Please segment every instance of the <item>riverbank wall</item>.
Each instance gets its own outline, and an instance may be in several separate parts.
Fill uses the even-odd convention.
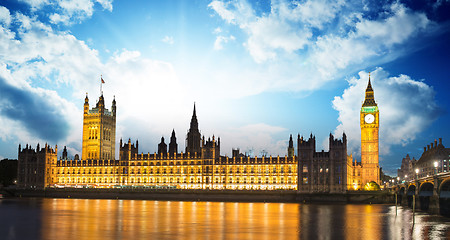
[[[45,189],[41,190],[33,189],[8,189],[5,193],[11,197],[34,197],[57,198],[72,198],[95,199],[128,199],[151,200],[186,201],[212,201],[235,202],[274,202],[297,203],[359,203],[388,204],[395,203],[395,199],[393,194],[387,191],[366,192],[360,191],[350,191],[346,193],[300,193],[296,191],[290,191],[286,190],[280,191],[263,191],[241,190],[191,190],[169,189],[93,189],[66,189]]]

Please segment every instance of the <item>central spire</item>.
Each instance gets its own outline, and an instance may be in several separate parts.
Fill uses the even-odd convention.
[[[190,152],[192,154],[196,153],[196,152],[200,154],[201,152],[201,147],[200,143],[201,139],[201,135],[199,130],[198,127],[198,122],[196,114],[196,108],[195,103],[194,101],[194,106],[192,118],[190,124],[190,128],[187,135],[186,142],[186,152]]]
[[[196,110],[195,101],[194,103],[193,116],[194,117],[196,118]]]
[[[194,105],[193,114],[191,119],[190,128],[193,129],[198,129],[198,122],[196,114],[196,108],[195,103],[194,101]]]
[[[377,105],[374,98],[374,92],[371,84],[370,73],[369,74],[369,79],[367,87],[365,93],[365,98],[364,102],[362,106],[364,107],[369,106],[377,106]]]

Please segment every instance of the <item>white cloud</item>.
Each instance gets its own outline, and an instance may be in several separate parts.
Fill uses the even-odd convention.
[[[10,26],[9,25],[11,22],[11,18],[10,13],[8,9],[2,6],[0,6],[0,23],[2,23],[6,26]]]
[[[238,0],[229,2],[214,1],[208,6],[229,25],[236,26],[248,36],[242,43],[251,57],[257,64],[253,65],[248,64],[249,71],[261,72],[259,82],[267,82],[267,88],[262,88],[260,83],[247,94],[256,94],[255,89],[262,91],[269,89],[301,91],[308,91],[317,89],[329,82],[337,80],[360,69],[387,62],[399,57],[408,52],[408,41],[422,34],[433,30],[434,23],[429,20],[424,13],[415,12],[399,3],[394,3],[387,5],[384,12],[369,16],[357,3],[350,3],[346,4],[342,1],[306,1],[290,3],[283,1],[272,1],[270,12],[258,13],[246,0]],[[242,76],[229,76],[234,73],[229,73],[225,76],[229,79],[234,79],[239,83],[252,81]],[[216,38],[216,42],[221,43],[221,39]]]
[[[362,20],[356,23],[356,37],[367,38],[373,43],[380,42],[374,46],[380,47],[389,47],[395,44],[401,43],[418,32],[425,29],[430,23],[425,14],[423,13],[415,13],[403,6],[395,2],[391,7],[391,16],[383,20]]]
[[[49,0],[21,0],[19,1],[24,2],[28,4],[29,4],[34,11],[39,9],[43,6],[51,3],[50,2]]]
[[[54,13],[49,16],[49,18],[51,23],[56,24],[68,22],[70,20],[70,16],[66,15],[62,15],[57,13]]]
[[[213,0],[208,6],[209,7],[215,10],[221,17],[223,19],[230,23],[232,23],[235,19],[235,15],[232,11],[227,9],[227,7],[230,5],[228,4],[223,3],[225,2]]]
[[[225,44],[229,42],[230,41],[234,41],[235,39],[235,37],[231,35],[229,37],[223,36],[217,36],[214,45],[214,49],[217,50],[222,50],[223,48],[223,44]]]
[[[380,153],[384,155],[389,153],[390,146],[399,144],[405,145],[414,140],[418,133],[422,132],[426,128],[436,119],[440,111],[435,100],[435,90],[424,82],[411,79],[409,76],[403,75],[396,77],[392,77],[385,71],[381,68],[377,68],[371,75],[371,80],[374,91],[375,99],[378,105],[380,113]],[[359,117],[360,111],[368,81],[368,73],[361,71],[358,78],[353,78],[349,80],[349,86],[341,96],[337,96],[333,101],[333,106],[339,113],[339,124],[335,131],[339,135],[346,132],[349,142],[349,152],[360,156],[360,134]]]
[[[215,28],[213,32],[214,34],[218,34],[222,32],[222,29],[220,27],[216,27],[218,28]]]
[[[95,1],[102,5],[103,8],[109,11],[112,11],[113,9],[113,8],[112,4],[113,0],[97,0]]]
[[[113,0],[56,0],[52,1],[46,0],[20,0],[30,5],[32,11],[37,11],[41,10],[44,6],[49,6],[53,7],[54,12],[48,15],[49,19],[52,24],[64,24],[68,25],[77,22],[81,21],[92,16],[94,11],[94,7],[95,3],[99,3],[103,9],[110,11],[114,10],[113,9],[112,4]]]
[[[171,45],[174,44],[174,40],[172,36],[165,36],[161,41],[163,42]]]
[[[318,28],[322,28],[324,24],[328,23],[335,18],[337,13],[345,3],[345,2],[341,0],[337,1],[317,0],[309,0],[301,3],[299,2],[294,2],[290,3],[283,1],[279,1],[273,4],[273,8],[277,9],[279,15],[289,20],[294,21],[300,21],[312,27]]]

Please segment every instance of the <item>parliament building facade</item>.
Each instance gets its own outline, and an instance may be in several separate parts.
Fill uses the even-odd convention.
[[[378,109],[373,97],[370,79],[366,93],[366,98],[361,111],[361,118],[371,118],[366,116],[370,113],[375,119],[361,120],[362,142],[362,163],[353,162],[352,157],[347,155],[347,139],[345,133],[340,140],[329,134],[329,151],[316,152],[316,139],[312,134],[307,138],[297,135],[297,154],[295,154],[294,142],[291,134],[286,156],[252,157],[240,153],[238,149],[233,149],[232,157],[220,156],[220,138],[211,137],[207,139],[200,133],[195,105],[186,139],[185,151],[179,151],[175,131],[172,131],[170,141],[167,146],[163,137],[158,145],[158,153],[140,153],[138,141],[132,143],[131,139],[125,142],[120,139],[118,160],[115,155],[116,105],[115,98],[112,102],[111,111],[106,108],[103,95],[100,96],[95,106],[90,109],[88,96],[85,97],[84,110],[82,146],[82,156],[75,155],[73,159],[68,159],[66,147],[58,161],[56,145],[54,149],[49,146],[33,148],[27,144],[25,148],[19,147],[18,183],[20,187],[31,188],[60,187],[93,188],[169,188],[188,189],[273,190],[282,189],[303,192],[344,192],[350,189],[360,188],[369,181],[379,182],[378,149]]]

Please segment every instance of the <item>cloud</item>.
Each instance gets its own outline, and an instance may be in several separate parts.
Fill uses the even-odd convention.
[[[10,13],[8,9],[2,6],[0,6],[0,23],[2,23],[8,27],[11,22],[11,18]]]
[[[95,2],[101,5],[103,9],[110,11],[114,10],[113,9],[112,4],[113,0],[52,0],[54,1],[46,0],[20,0],[26,3],[30,6],[32,11],[36,12],[40,11],[43,7],[50,6],[53,8],[53,13],[48,15],[49,19],[52,24],[63,24],[67,25],[79,22],[87,18],[89,18],[93,15]]]
[[[174,44],[174,40],[173,37],[169,36],[165,36],[161,41],[168,44],[172,45]]]
[[[217,36],[214,45],[214,49],[217,50],[222,50],[223,48],[223,44],[225,44],[229,42],[230,41],[234,41],[235,39],[236,38],[232,35],[228,36],[230,37],[222,36]]]
[[[31,139],[41,139],[45,141],[57,142],[67,138],[73,126],[70,125],[70,118],[75,116],[76,109],[73,104],[58,96],[55,91],[47,90],[40,88],[34,88],[27,85],[20,87],[10,85],[8,82],[12,81],[11,76],[5,65],[2,65],[0,71],[0,122],[4,123],[8,123],[8,127],[1,132],[0,136],[4,140],[13,136],[18,136],[19,139],[27,141]]]
[[[387,4],[378,12],[369,12],[369,8],[362,8],[360,3],[351,2],[346,4],[342,1],[304,1],[300,2],[272,1],[270,5],[270,11],[263,12],[255,10],[254,6],[244,0],[239,0],[226,2],[215,0],[208,5],[227,25],[234,26],[245,34],[243,45],[256,65],[247,64],[249,71],[257,72],[262,70],[259,82],[267,82],[266,89],[259,84],[257,88],[260,92],[268,90],[295,91],[309,91],[319,89],[329,82],[338,80],[358,70],[391,61],[407,53],[416,46],[411,45],[412,40],[425,33],[435,31],[435,23],[428,19],[424,13],[416,12],[397,2]],[[242,76],[231,76],[227,74],[229,79],[235,79],[239,84],[250,80]],[[247,88],[252,90],[248,94],[255,94],[254,88]]]
[[[441,111],[436,102],[434,89],[422,81],[415,80],[406,75],[400,75],[396,77],[389,76],[389,73],[381,68],[377,68],[371,75],[372,84],[374,91],[375,99],[378,105],[380,113],[380,154],[384,155],[388,154],[392,145],[406,145],[415,139],[417,135],[429,126],[439,115]],[[349,140],[349,152],[360,156],[360,134],[359,117],[360,111],[368,81],[368,73],[361,71],[358,78],[351,78],[349,81],[349,86],[341,96],[336,96],[333,101],[333,108],[339,112],[339,124],[334,132],[339,135],[345,132]]]

